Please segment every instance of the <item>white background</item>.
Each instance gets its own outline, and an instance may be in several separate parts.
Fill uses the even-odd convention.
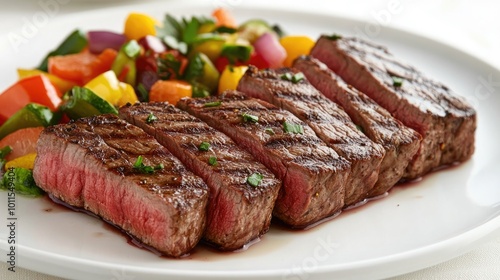
[[[440,41],[465,51],[491,64],[500,70],[500,57],[497,53],[500,48],[500,2],[483,0],[477,1],[454,0],[394,1],[390,0],[354,1],[309,1],[286,1],[287,5],[319,5],[322,9],[369,21],[383,25],[405,29]],[[455,259],[433,267],[398,277],[393,279],[500,279],[500,236],[497,236],[468,253]],[[43,11],[43,5],[53,1],[60,2],[51,19],[74,12],[85,11],[118,5],[137,3],[141,1],[123,1],[115,0],[111,1],[57,0],[20,0],[14,1],[0,0],[0,52],[7,48],[12,48],[12,43],[6,40],[6,35],[12,32],[21,32],[27,21],[32,21],[37,12]],[[7,272],[4,262],[0,266],[0,279],[56,279],[56,278],[27,271],[21,270],[14,275]],[[242,0],[213,0],[214,4],[226,2],[236,5]],[[150,0],[146,2],[156,2]]]

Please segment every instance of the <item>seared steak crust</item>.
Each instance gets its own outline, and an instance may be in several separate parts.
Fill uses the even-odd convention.
[[[351,118],[371,140],[381,145],[385,148],[385,156],[382,162],[378,179],[373,190],[369,193],[369,197],[379,196],[385,193],[401,179],[408,164],[419,148],[421,137],[417,132],[405,126],[387,111],[367,96],[346,83],[325,65],[316,59],[309,56],[303,56],[296,59],[293,66],[297,69],[303,72],[310,82],[328,98],[341,105]]]
[[[350,170],[348,162],[323,143],[305,123],[291,114],[261,100],[255,99],[249,99],[240,93],[232,91],[219,96],[206,99],[181,99],[177,106],[201,119],[231,137],[234,141],[254,155],[261,162],[271,170],[283,183],[277,199],[274,211],[275,216],[292,227],[304,227],[340,211],[344,204],[344,186]],[[303,127],[303,133],[284,132],[284,122]],[[221,105],[213,107],[206,107],[205,103],[221,101]],[[253,121],[245,118],[244,115],[259,118]]]
[[[317,136],[343,157],[351,163],[351,173],[347,180],[344,200],[345,206],[352,205],[364,200],[372,190],[377,180],[380,167],[385,151],[381,146],[375,143],[359,131],[348,115],[336,104],[324,96],[305,79],[295,82],[286,78],[287,73],[292,77],[295,73],[292,69],[284,68],[276,70],[259,70],[251,65],[238,84],[238,89],[250,97],[259,98],[291,112],[310,126]]]
[[[190,169],[196,174],[204,179],[210,189],[210,197],[208,205],[207,226],[204,236],[205,240],[222,250],[233,250],[238,249],[268,231],[270,224],[274,205],[281,183],[265,166],[258,162],[247,152],[236,145],[229,137],[209,126],[197,118],[167,103],[141,103],[120,108],[120,116],[133,124],[138,126],[157,139],[160,143],[166,147]],[[257,187],[252,186],[247,183],[247,178],[254,173],[262,174],[264,178]],[[210,145],[208,151],[200,151],[199,145],[204,142]],[[148,122],[148,116],[153,116],[157,119]]]
[[[476,120],[476,112],[466,101],[455,94],[448,88],[442,84],[432,80],[411,66],[396,60],[386,48],[357,38],[333,38],[322,36],[311,51],[311,55],[324,63],[347,82],[369,96],[407,126],[417,131],[423,137],[420,148],[413,160],[408,166],[404,178],[411,179],[419,177],[439,166],[465,161],[471,157],[474,151]]]
[[[113,115],[103,115],[94,117],[80,119],[71,123],[58,125],[46,128],[41,134],[37,146],[37,155],[33,173],[36,184],[57,198],[73,206],[84,208],[121,228],[144,243],[169,256],[178,257],[188,253],[199,241],[205,228],[206,208],[208,197],[208,189],[202,179],[186,170],[180,162],[153,138],[137,127],[129,124]],[[145,174],[133,166],[139,156],[143,156],[143,164],[147,166],[163,165],[162,169],[158,168],[153,174]]]

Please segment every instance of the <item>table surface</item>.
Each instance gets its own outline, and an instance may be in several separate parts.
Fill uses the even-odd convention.
[[[448,44],[465,51],[487,62],[500,69],[500,55],[496,54],[500,47],[500,18],[498,14],[500,7],[500,2],[484,0],[475,1],[455,0],[425,0],[421,1],[403,0],[379,0],[365,1],[361,0],[347,1],[321,1],[322,6],[333,11],[340,12],[348,16],[375,21],[377,12],[387,8],[389,4],[398,3],[404,7],[400,13],[394,15],[385,24],[414,32]],[[451,260],[429,268],[392,278],[393,280],[426,279],[500,279],[500,235],[496,235],[470,252]],[[38,0],[8,1],[2,0],[0,12],[0,35],[19,29],[25,19],[33,15],[41,9],[40,3],[46,3],[54,0]],[[121,0],[110,0],[106,1],[90,0],[59,0],[65,5],[60,5],[56,17],[80,11],[87,11],[124,4],[138,3],[141,1]],[[31,279],[54,280],[59,278],[23,269],[19,269],[16,273],[9,273],[3,260],[0,264],[0,279]],[[241,0],[226,0],[236,4]],[[146,2],[161,2],[158,0],[150,0]]]

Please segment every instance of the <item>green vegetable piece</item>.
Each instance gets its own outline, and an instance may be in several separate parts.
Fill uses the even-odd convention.
[[[191,82],[192,88],[193,94],[192,92],[192,97],[197,98],[201,98],[208,97],[210,96],[210,92],[206,86],[202,84],[195,82]]]
[[[167,55],[159,56],[157,59],[157,65],[158,67],[157,72],[161,80],[180,79],[181,77],[180,71],[181,67],[181,63],[173,54],[169,53],[165,54]]]
[[[150,113],[146,119],[146,123],[150,124],[159,119],[152,113]]]
[[[221,27],[217,27],[214,31],[216,33],[229,34],[233,34],[237,32],[238,30],[238,29],[225,26],[219,26]]]
[[[221,105],[222,103],[222,101],[216,101],[212,102],[208,102],[204,104],[204,107],[217,107]]]
[[[221,52],[221,56],[226,57],[232,65],[239,61],[240,62],[245,62],[249,60],[252,52],[254,48],[250,45],[237,45],[228,44],[224,45]]]
[[[210,144],[207,142],[202,142],[199,146],[199,148],[198,146],[199,151],[208,151],[210,148]]]
[[[4,138],[7,135],[15,131],[23,128],[43,126],[46,127],[53,124],[57,123],[59,119],[60,115],[54,113],[47,107],[34,103],[30,103],[18,111],[7,120],[0,128],[0,139]]]
[[[78,53],[82,51],[86,47],[88,42],[85,33],[79,30],[75,30],[59,45],[57,49],[53,51],[48,54],[37,68],[39,70],[46,72],[48,72],[48,59],[53,56],[60,55],[65,55]]]
[[[13,191],[18,194],[27,196],[36,197],[43,195],[44,191],[37,186],[33,178],[33,175],[31,170],[23,168],[15,168],[11,167],[4,173],[0,187],[2,189],[10,191]]]
[[[283,129],[285,133],[303,134],[304,132],[303,126],[299,124],[288,122],[284,122],[283,125]]]
[[[216,166],[218,162],[217,163],[217,158],[214,156],[210,156],[209,159],[209,161],[208,161],[211,166]]]
[[[12,148],[10,146],[6,146],[2,148],[0,148],[0,175],[1,173],[1,172],[4,168],[4,166],[6,162],[5,158],[11,151],[12,153]],[[0,183],[1,185],[1,180]]]
[[[197,18],[193,17],[192,17],[191,21],[188,22],[185,27],[182,33],[182,41],[189,45],[190,44],[194,42],[197,36],[200,25],[200,23]]]
[[[248,113],[244,113],[240,116],[242,116],[244,122],[248,122],[257,123],[259,119],[259,117],[254,115],[246,114]]]
[[[392,78],[394,88],[395,87],[401,87],[403,83],[404,79],[400,77],[394,76],[390,77]]]
[[[265,21],[261,19],[252,19],[243,23],[239,26],[238,30],[240,33],[240,37],[245,39],[252,43],[256,41],[259,37],[265,33],[270,32],[274,33],[275,32],[271,26]]]
[[[254,187],[258,187],[264,177],[262,174],[256,172],[256,173],[251,174],[248,178],[247,176],[247,183]]]
[[[67,114],[69,118],[74,119],[109,113],[114,114],[118,114],[117,109],[107,101],[103,99],[89,89],[75,86],[69,92],[64,95],[63,100],[64,100],[60,108],[63,112]]]
[[[363,133],[364,133],[364,130],[362,126],[358,125],[356,125],[357,130],[358,130]]]
[[[141,49],[141,48],[137,41],[135,40],[130,40],[130,41],[124,44],[121,49],[127,56],[128,58],[136,60],[135,59],[140,55]]]
[[[280,77],[282,80],[291,81],[293,77],[292,73],[288,72],[286,73],[281,75]]]
[[[278,36],[280,38],[286,35],[286,32],[278,25],[276,24],[272,26],[272,29]]]

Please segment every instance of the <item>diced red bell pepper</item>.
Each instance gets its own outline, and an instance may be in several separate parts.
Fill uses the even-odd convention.
[[[0,125],[2,124],[10,117],[29,103],[37,103],[46,106],[53,111],[55,111],[61,102],[61,94],[58,89],[54,86],[46,76],[42,75],[37,75],[22,79],[0,94],[0,104],[2,104],[2,110],[0,110]]]

